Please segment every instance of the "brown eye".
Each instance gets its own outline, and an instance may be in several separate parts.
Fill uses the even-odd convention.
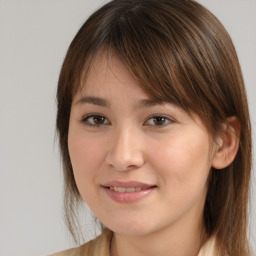
[[[99,125],[100,124],[104,124],[105,120],[106,119],[102,116],[97,116],[93,117],[93,120],[95,124]]]
[[[158,117],[154,117],[153,120],[154,124],[157,125],[164,125],[166,121],[166,118],[161,116],[156,116]]]
[[[173,121],[173,120],[166,116],[162,115],[154,115],[156,116],[151,116],[145,123],[145,125],[152,126],[156,126],[160,128],[172,123]]]
[[[95,114],[91,115],[88,115],[83,118],[82,118],[81,122],[86,125],[88,126],[97,127],[107,125],[111,124],[110,123],[107,118],[106,118],[102,115]]]

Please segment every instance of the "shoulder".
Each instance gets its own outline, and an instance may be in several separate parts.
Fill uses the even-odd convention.
[[[87,256],[109,256],[110,254],[110,245],[112,236],[112,232],[108,229],[104,229],[101,235],[90,241],[76,248],[69,249],[64,251],[58,252],[54,254],[48,255],[51,256],[82,256],[80,255]]]
[[[206,242],[202,247],[198,255],[199,256],[215,256],[219,255],[217,251],[219,250],[217,248],[216,237],[212,236],[214,237],[212,237],[206,241]]]

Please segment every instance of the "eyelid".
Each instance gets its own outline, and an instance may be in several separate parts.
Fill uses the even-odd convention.
[[[162,128],[167,126],[174,122],[175,122],[175,120],[169,116],[162,114],[154,114],[150,116],[149,116],[144,123],[144,125],[149,126],[153,126],[158,128]],[[161,117],[166,119],[167,121],[168,122],[162,125],[151,124],[147,124],[148,121],[153,118],[158,118],[156,117]]]
[[[83,116],[80,120],[80,122],[84,125],[92,127],[99,127],[109,125],[111,124],[109,120],[105,116],[105,115],[98,113],[91,113]],[[143,124],[143,125],[148,126],[152,126],[158,128],[162,128],[167,126],[174,122],[175,122],[175,120],[169,116],[168,116],[164,114],[153,114],[147,118]],[[88,121],[90,118],[94,118],[97,117],[102,117],[104,118],[104,122],[102,123],[96,124],[98,123],[91,123]],[[149,122],[150,120],[156,118],[160,118],[158,117],[165,119],[165,122],[162,124],[150,124]]]
[[[84,115],[80,120],[81,123],[87,126],[94,127],[98,127],[108,125],[110,124],[110,122],[103,114],[97,113],[89,113],[91,114]],[[104,123],[100,124],[95,124],[97,123],[93,124],[89,123],[88,120],[89,118],[93,118],[94,117],[103,117],[105,120],[104,119]],[[106,124],[105,122],[106,120],[107,122]]]

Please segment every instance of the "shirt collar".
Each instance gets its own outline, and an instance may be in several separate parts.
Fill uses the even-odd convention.
[[[218,255],[216,253],[216,238],[213,236],[209,238],[204,244],[200,250],[198,256],[214,256]]]

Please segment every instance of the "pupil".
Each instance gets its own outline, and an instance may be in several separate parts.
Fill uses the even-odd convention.
[[[94,122],[98,124],[100,124],[104,123],[104,117],[100,116],[96,116],[94,119]]]
[[[163,125],[165,122],[165,118],[163,117],[155,117],[154,120],[155,124],[158,125]]]

